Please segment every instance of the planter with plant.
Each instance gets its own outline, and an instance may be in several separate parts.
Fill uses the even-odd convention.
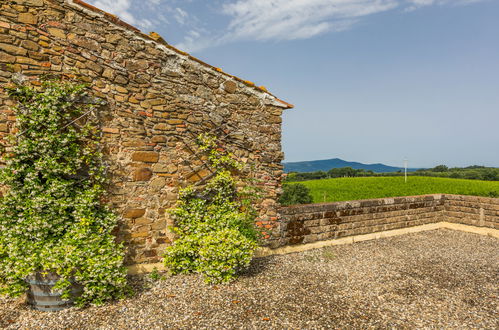
[[[73,301],[80,306],[90,303],[100,304],[107,300],[123,297],[127,290],[126,269],[123,265],[124,251],[122,244],[117,244],[111,232],[116,227],[117,218],[103,202],[106,182],[105,169],[100,148],[100,135],[96,113],[96,105],[88,95],[86,86],[67,82],[46,81],[38,88],[18,84],[7,88],[9,95],[19,103],[14,109],[16,117],[16,131],[3,155],[6,165],[0,173],[1,184],[5,189],[0,202],[0,293],[16,296],[28,291],[28,281],[49,286],[47,297],[59,293],[66,304]]]

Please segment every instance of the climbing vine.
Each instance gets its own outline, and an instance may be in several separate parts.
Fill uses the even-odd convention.
[[[80,306],[88,303],[99,304],[109,299],[122,297],[127,289],[126,270],[123,266],[124,253],[123,246],[115,242],[115,238],[111,233],[116,226],[116,216],[102,203],[106,181],[105,170],[99,145],[100,136],[96,116],[92,115],[97,105],[88,94],[86,86],[67,82],[47,81],[39,88],[19,84],[8,88],[8,94],[19,102],[15,108],[17,133],[11,136],[10,147],[5,150],[3,156],[6,166],[0,173],[0,182],[6,189],[0,203],[0,292],[16,296],[26,291],[27,285],[24,280],[27,276],[40,272],[53,272],[61,277],[54,288],[64,291],[63,297],[69,297],[71,282],[83,286],[83,293],[76,301]]]
[[[197,140],[198,147],[206,155],[209,165],[214,171],[214,175],[200,191],[191,186],[181,190],[177,207],[169,212],[177,224],[173,229],[178,238],[172,246],[168,247],[164,256],[165,264],[173,274],[194,272],[203,274],[205,279],[209,283],[229,282],[235,278],[239,270],[248,267],[258,244],[259,233],[253,225],[256,214],[251,205],[251,200],[236,188],[236,180],[233,173],[241,170],[243,166],[234,159],[233,155],[224,151],[218,146],[215,138],[202,133]]]

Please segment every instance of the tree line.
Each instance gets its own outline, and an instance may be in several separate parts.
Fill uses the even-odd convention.
[[[445,165],[439,165],[430,169],[420,169],[406,174],[409,176],[421,176],[440,177],[466,179],[494,181],[499,181],[499,168],[495,168],[475,165],[462,168],[450,168]],[[363,169],[354,169],[350,167],[344,167],[342,168],[333,168],[328,171],[302,172],[292,172],[287,175],[285,182],[295,182],[313,180],[332,178],[349,177],[375,177],[398,176],[404,176],[404,172],[401,170],[394,172],[376,173],[370,170],[367,171]]]

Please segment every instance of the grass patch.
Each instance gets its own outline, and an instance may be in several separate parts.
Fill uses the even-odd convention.
[[[305,181],[299,182],[309,187],[314,203],[367,199],[390,197],[419,195],[428,194],[448,194],[469,195],[491,197],[499,197],[499,181],[486,181],[444,178],[430,177],[409,177],[406,184],[403,177],[359,177],[357,178],[340,178]]]

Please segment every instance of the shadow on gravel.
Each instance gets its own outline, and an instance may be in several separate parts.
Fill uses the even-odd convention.
[[[270,256],[267,257],[255,258],[251,261],[251,262],[250,266],[246,269],[241,271],[238,275],[242,278],[250,278],[255,277],[259,274],[268,270],[272,267],[271,266],[275,264],[274,257]]]

